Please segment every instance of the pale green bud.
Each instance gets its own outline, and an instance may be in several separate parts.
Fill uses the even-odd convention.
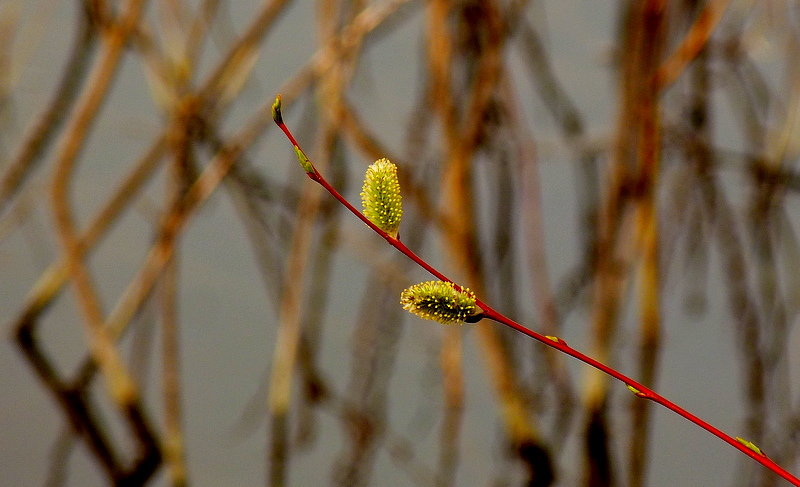
[[[646,397],[646,395],[639,390],[633,386],[629,384],[626,384],[626,386],[630,392],[637,396],[638,397]]]
[[[402,216],[402,201],[396,166],[387,159],[383,158],[376,161],[367,168],[361,195],[364,215],[379,228],[396,239]]]
[[[401,303],[404,309],[425,319],[436,321],[443,324],[459,324],[467,321],[474,322],[481,312],[477,304],[475,294],[466,288],[457,289],[453,283],[441,281],[428,281],[411,286],[401,293]]]
[[[300,147],[294,145],[294,148],[298,161],[305,172],[310,174],[314,172],[314,168],[312,164]]]
[[[765,456],[763,455],[765,455],[761,449],[756,445],[748,440],[745,439],[740,437],[735,437],[736,441],[737,441],[752,451],[759,455]]]

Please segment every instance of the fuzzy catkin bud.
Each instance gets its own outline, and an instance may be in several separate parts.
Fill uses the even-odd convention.
[[[480,310],[476,302],[475,294],[465,287],[458,290],[451,282],[437,281],[428,281],[411,286],[401,293],[401,303],[404,309],[425,319],[436,321],[442,324],[457,324],[462,323],[479,314]]]
[[[402,201],[396,166],[387,159],[383,158],[370,165],[367,169],[361,195],[364,215],[379,228],[396,239],[402,215]]]

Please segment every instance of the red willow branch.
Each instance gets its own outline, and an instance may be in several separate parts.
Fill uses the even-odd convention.
[[[565,341],[557,337],[540,334],[507,317],[479,299],[475,299],[475,304],[481,309],[480,313],[467,319],[468,322],[476,322],[483,318],[491,320],[507,326],[550,347],[554,348],[624,383],[635,396],[657,403],[712,434],[775,473],[793,485],[800,487],[800,480],[773,461],[753,443],[739,437],[733,437],[667,399],[653,390],[632,379],[613,368],[598,361],[567,345]],[[273,119],[292,144],[300,164],[310,179],[318,183],[351,212],[391,245],[438,279],[453,284],[458,292],[464,289],[433,267],[402,243],[400,239],[389,234],[380,228],[349,202],[319,173],[300,146],[282,119],[280,94],[272,107]]]

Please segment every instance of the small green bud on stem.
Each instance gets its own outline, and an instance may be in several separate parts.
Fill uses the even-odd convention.
[[[294,146],[295,153],[300,164],[304,171],[308,174],[314,173],[314,168],[311,162],[299,146]]]
[[[759,455],[765,456],[765,455],[761,449],[756,445],[750,441],[743,438],[737,436],[735,439],[737,441],[746,447],[750,450]]]
[[[564,345],[566,345],[566,342],[562,339],[558,337],[549,335],[547,335],[544,337],[551,341],[556,343],[560,343]]]
[[[644,398],[648,397],[645,394],[633,386],[629,384],[625,385],[631,393],[638,397]]]

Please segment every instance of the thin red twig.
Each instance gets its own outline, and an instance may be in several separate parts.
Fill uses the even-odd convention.
[[[567,345],[565,341],[560,338],[542,335],[507,317],[479,299],[475,303],[482,309],[482,317],[507,326],[550,347],[554,348],[626,384],[637,397],[652,400],[698,426],[727,443],[746,455],[752,458],[793,485],[800,487],[800,480],[773,461],[762,452],[731,436],[652,390],[611,367],[596,360]],[[404,245],[400,239],[391,236],[379,228],[349,202],[333,187],[326,180],[311,163],[282,119],[280,111],[280,98],[273,107],[273,117],[275,122],[291,142],[298,154],[306,158],[310,168],[307,172],[308,177],[318,183],[351,212],[391,245],[440,280],[450,282],[460,287]]]

